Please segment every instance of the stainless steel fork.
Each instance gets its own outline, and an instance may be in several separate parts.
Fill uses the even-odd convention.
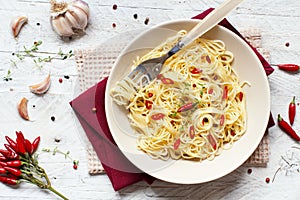
[[[208,31],[218,24],[220,21],[224,19],[226,15],[230,12],[239,4],[244,0],[227,0],[217,8],[207,15],[203,20],[199,20],[199,23],[184,37],[167,53],[160,57],[155,58],[147,60],[139,64],[128,76],[133,82],[140,86],[144,86],[148,84],[154,79],[155,79],[160,72],[164,63],[168,58],[176,53],[189,44],[197,38],[201,36]]]

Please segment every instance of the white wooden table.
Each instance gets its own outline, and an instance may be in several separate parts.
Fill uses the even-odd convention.
[[[40,135],[42,139],[39,150],[39,163],[46,169],[54,187],[71,199],[244,199],[300,199],[300,171],[299,173],[300,150],[291,147],[300,146],[280,130],[276,125],[270,129],[270,162],[266,168],[252,168],[252,174],[247,173],[248,167],[242,166],[232,173],[218,180],[203,184],[195,185],[177,185],[156,180],[151,186],[141,182],[115,193],[106,175],[92,176],[88,175],[86,139],[81,127],[77,126],[74,114],[68,103],[77,95],[77,73],[74,58],[66,61],[56,60],[45,64],[42,69],[36,68],[30,58],[22,62],[18,62],[16,67],[11,66],[11,59],[15,58],[12,53],[26,46],[31,46],[34,41],[40,40],[44,43],[40,46],[41,56],[46,56],[61,49],[66,52],[72,49],[92,47],[119,33],[128,30],[149,27],[169,19],[190,18],[210,7],[215,7],[220,4],[222,0],[173,0],[169,1],[159,0],[138,0],[134,1],[128,0],[119,1],[107,0],[88,0],[91,11],[91,16],[85,36],[64,41],[52,31],[49,21],[49,11],[50,5],[48,0],[13,0],[9,1],[1,0],[0,14],[1,18],[0,23],[0,106],[0,129],[1,143],[5,143],[4,138],[5,134],[14,137],[15,131],[20,130],[31,140]],[[245,0],[237,9],[228,16],[229,21],[239,30],[254,27],[260,29],[263,39],[263,47],[271,50],[271,63],[293,63],[300,64],[300,5],[299,1],[289,0]],[[269,78],[271,93],[271,110],[275,118],[279,113],[287,120],[287,107],[293,95],[297,97],[295,101],[300,102],[300,74],[289,74],[279,70],[275,66],[275,71]],[[13,199],[60,199],[53,194],[43,191],[32,185],[24,183],[15,188],[0,184],[0,199],[4,200]],[[30,93],[27,86],[38,81],[49,72],[52,76],[52,85],[47,95],[39,97]],[[10,22],[13,17],[22,14],[28,15],[29,23],[22,29],[18,42],[11,35]],[[33,121],[25,121],[18,116],[16,105],[21,96],[29,99],[28,108]],[[41,152],[42,148],[54,148],[56,147],[65,152],[70,151],[71,158],[80,160],[78,170],[73,170],[71,159],[67,159],[58,154],[54,156],[50,153]],[[291,170],[282,170],[278,172],[274,182],[267,184],[265,178],[272,178],[276,170],[281,166],[289,167],[282,160],[282,156],[288,159],[289,154],[294,154],[291,163],[299,163]],[[298,111],[294,127],[299,133],[300,129],[300,116]],[[11,72],[12,81],[3,81],[1,77],[5,77],[9,68]],[[149,20],[148,26],[144,22],[148,16]],[[117,9],[113,9],[113,4],[117,4]],[[137,20],[132,16],[137,13]],[[63,82],[59,83],[58,79],[62,78]],[[63,78],[66,74],[70,79]],[[50,120],[55,115],[55,121]],[[114,22],[116,27],[111,27]]]

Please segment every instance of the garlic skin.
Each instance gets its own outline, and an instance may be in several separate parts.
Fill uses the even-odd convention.
[[[11,27],[13,35],[16,38],[17,37],[20,31],[24,24],[26,24],[28,21],[28,17],[26,16],[18,16],[14,18],[13,18],[11,22]]]
[[[51,25],[54,31],[59,35],[63,37],[68,37],[73,35],[79,31],[77,30],[85,31],[86,27],[87,27],[90,13],[88,4],[85,2],[81,0],[75,0],[69,3],[63,2],[58,3],[54,0],[51,0],[51,17],[50,19]]]
[[[23,97],[18,104],[18,107],[17,107],[19,114],[23,119],[28,121],[29,119],[27,108],[27,104],[28,100],[27,98]]]
[[[40,95],[46,93],[50,87],[51,84],[50,73],[43,81],[34,85],[29,86],[30,90],[32,93]]]

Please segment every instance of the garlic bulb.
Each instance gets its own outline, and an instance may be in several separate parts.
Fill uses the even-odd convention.
[[[59,2],[59,3],[54,0],[51,0],[51,17],[50,19],[53,30],[59,35],[63,37],[66,36],[71,36],[75,34],[76,30],[80,30],[84,31],[85,30],[87,26],[90,13],[89,11],[89,7],[87,3],[81,0],[75,0],[69,3],[63,2]]]

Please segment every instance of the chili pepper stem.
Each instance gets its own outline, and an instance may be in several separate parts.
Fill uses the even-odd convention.
[[[62,198],[62,199],[67,200],[69,199],[62,194],[56,190],[55,190],[51,185],[48,189],[54,193]]]

